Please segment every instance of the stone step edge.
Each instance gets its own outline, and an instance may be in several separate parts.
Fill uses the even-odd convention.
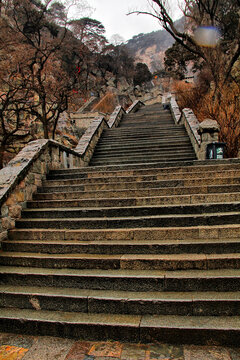
[[[23,310],[6,308],[1,310],[0,329],[10,330],[12,325],[13,331],[28,333],[35,335],[43,332],[46,335],[66,337],[72,337],[96,340],[117,340],[137,342],[166,341],[182,343],[191,343],[204,344],[210,341],[218,341],[221,345],[226,344],[239,345],[240,323],[240,316],[223,316],[219,317],[211,316],[206,317],[202,316],[146,315],[141,316],[135,315],[93,314],[45,311],[47,310]]]
[[[82,168],[69,169],[53,170],[50,171],[50,174],[54,174],[75,173],[98,172],[96,173],[102,172],[106,172],[129,171],[139,171],[154,170],[159,169],[159,171],[170,169],[174,169],[174,168],[179,170],[180,167],[186,167],[190,169],[194,168],[200,168],[202,171],[207,166],[213,169],[217,166],[221,166],[223,165],[229,167],[233,165],[239,169],[240,163],[240,159],[225,159],[221,160],[198,160],[178,161],[170,163],[165,162],[151,163],[152,162],[141,164],[136,164],[136,168],[132,168],[132,165],[128,164],[124,166],[120,165],[112,166],[114,165],[108,166],[89,166]]]
[[[103,279],[116,279],[124,277],[126,279],[130,278],[139,279],[167,279],[200,279],[204,280],[213,279],[240,279],[240,269],[217,269],[205,270],[207,269],[199,270],[177,270],[173,271],[167,270],[139,270],[117,269],[112,270],[98,269],[54,269],[54,274],[52,268],[22,267],[24,266],[6,266],[0,265],[0,274],[5,275],[25,275],[29,276],[33,275],[42,276],[55,276],[59,277],[63,276],[84,277],[84,278],[93,277]]]
[[[180,175],[184,180],[187,177],[199,179],[198,178],[204,179],[206,175],[206,177],[220,175],[218,176],[227,175],[231,178],[240,175],[240,168],[233,170],[209,170],[204,174],[200,171],[189,172],[163,173],[144,174],[140,175],[136,174],[131,174],[127,176],[112,176],[113,182],[124,181],[131,181],[131,179],[139,179],[140,182],[142,177],[146,182],[148,178],[154,178],[155,176],[155,180],[159,180],[164,179],[167,175],[169,179],[177,180]],[[105,184],[104,180],[109,179],[109,176],[101,177],[83,177],[68,179],[62,178],[64,179],[48,179],[43,181],[43,183],[50,183],[61,181],[64,183],[72,180],[75,181],[79,181],[80,184],[82,180],[91,180],[98,181],[101,179],[100,183],[104,183]],[[72,175],[78,175],[73,173]]]
[[[201,226],[181,227],[170,227],[166,228],[162,227],[150,228],[145,228],[111,229],[35,229],[31,228],[19,229],[14,229],[9,231],[9,238],[16,235],[26,236],[31,234],[35,236],[39,239],[49,238],[49,236],[53,238],[57,237],[59,239],[66,240],[79,239],[79,236],[86,238],[95,240],[104,237],[104,239],[109,239],[116,238],[119,240],[142,240],[143,237],[149,239],[153,236],[161,236],[173,239],[188,239],[193,237],[197,239],[201,238],[214,239],[218,239],[224,237],[238,238],[240,234],[240,224],[228,224],[226,225]]]
[[[123,240],[111,240],[113,239],[105,240],[94,240],[96,241],[88,240],[75,240],[71,239],[67,240],[59,239],[61,240],[51,239],[28,239],[14,240],[8,239],[2,241],[2,244],[23,244],[60,245],[73,246],[77,245],[86,247],[91,245],[100,246],[130,246],[134,247],[139,246],[167,246],[196,245],[202,245],[207,244],[211,245],[218,244],[236,244],[240,243],[240,238],[236,237],[237,238],[208,238],[198,239],[194,238],[190,239],[173,239],[165,240],[167,239],[157,240]]]
[[[117,206],[109,207],[111,206],[103,207],[73,207],[49,208],[48,207],[44,208],[25,208],[21,213],[29,214],[33,214],[38,212],[42,213],[47,211],[53,213],[57,212],[62,213],[77,211],[83,212],[87,211],[89,212],[94,211],[108,211],[115,210],[120,211],[118,210],[124,211],[129,210],[140,210],[157,209],[161,210],[168,209],[182,209],[188,214],[189,209],[200,207],[198,208],[205,210],[212,207],[217,207],[224,206],[222,207],[235,206],[239,206],[240,211],[240,201],[235,201],[233,202],[222,202],[224,203],[218,202],[205,203],[183,204],[173,204],[155,205],[157,204],[151,205],[145,205],[127,206],[115,207]],[[159,216],[157,215],[146,215],[149,216]],[[231,212],[237,212],[235,210]],[[228,213],[230,211],[225,211]],[[182,215],[181,213],[177,215]]]
[[[97,298],[123,300],[121,299],[130,300],[150,300],[166,301],[185,301],[189,302],[200,301],[236,301],[240,302],[240,291],[230,292],[216,291],[190,292],[174,292],[154,291],[150,292],[130,291],[108,290],[97,290],[74,288],[41,287],[33,286],[19,286],[17,287],[13,285],[0,285],[0,294],[8,294],[19,295],[17,294],[27,295],[33,297],[38,295],[43,296],[70,297],[79,298]]]

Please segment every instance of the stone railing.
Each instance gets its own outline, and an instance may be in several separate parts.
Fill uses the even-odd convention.
[[[42,181],[46,178],[46,174],[51,170],[78,167],[83,167],[88,165],[94,152],[94,149],[104,129],[116,127],[119,123],[126,112],[120,105],[115,109],[108,122],[107,122],[103,116],[94,119],[89,127],[81,138],[76,148],[73,150],[52,140],[42,139],[30,142],[16,157],[9,162],[7,166],[0,171],[0,207],[1,211],[0,234],[0,243],[7,235],[7,230],[11,229],[15,227],[15,221],[20,218],[22,209],[26,206],[27,201],[31,200],[34,192],[42,185]],[[128,110],[127,113],[134,112],[144,104],[137,100]]]
[[[137,111],[142,106],[144,106],[144,103],[139,100],[135,100],[133,103],[126,111],[127,115],[129,113],[133,113]]]
[[[172,97],[169,103],[171,113],[173,117],[176,124],[181,124],[185,126],[187,132],[195,152],[198,160],[205,160],[206,158],[207,145],[214,142],[217,142],[218,140],[220,128],[216,120],[207,119],[200,123],[195,115],[191,109],[187,108],[183,109],[182,114],[174,97]]]
[[[68,148],[52,140],[40,139],[29,143],[16,157],[9,162],[7,166],[0,171],[0,204],[1,212],[0,235],[0,240],[5,237],[8,229],[14,228],[16,219],[20,218],[22,209],[26,206],[26,202],[32,199],[33,194],[42,183],[42,180],[46,178],[46,175],[49,170],[83,166],[83,162],[80,155],[75,151]]]
[[[137,100],[125,111],[121,106],[117,106],[107,122],[104,116],[99,117],[93,120],[88,128],[81,138],[75,150],[77,152],[81,155],[84,166],[88,165],[90,161],[97,143],[100,138],[103,131],[105,129],[117,127],[121,120],[124,114],[133,112],[137,111],[140,107],[144,105],[141,101]]]

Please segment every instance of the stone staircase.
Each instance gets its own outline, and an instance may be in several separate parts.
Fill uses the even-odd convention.
[[[124,115],[119,127],[114,129],[105,130],[97,145],[90,165],[95,166],[108,165],[159,162],[166,162],[190,160],[196,159],[190,140],[183,125],[177,127],[175,124],[169,110],[164,110],[161,105],[157,104],[149,106],[144,106],[136,113]]]
[[[159,109],[161,126],[154,117],[151,110],[155,107],[141,109],[136,115],[126,115],[119,129],[111,130],[116,140],[111,142],[110,131],[106,131],[92,159],[92,164],[99,165],[85,168],[51,171],[43,185],[29,202],[14,230],[9,231],[9,239],[3,242],[0,260],[0,331],[70,337],[97,340],[115,339],[124,341],[141,342],[163,341],[185,343],[238,344],[240,332],[240,210],[240,160],[194,161],[194,156],[186,137],[186,148],[180,154],[179,147],[185,138],[183,130],[175,129],[168,114]],[[151,131],[141,140],[139,123],[144,121],[142,115],[147,113],[146,119],[151,118]],[[164,140],[166,145],[176,146],[175,161],[170,150],[165,151]],[[158,151],[153,149],[155,145],[159,150],[159,157],[146,159],[145,154],[154,154]],[[120,145],[125,139],[130,143],[122,150]],[[132,148],[137,148],[136,137],[140,146],[133,156]],[[163,137],[159,131],[168,128]]]

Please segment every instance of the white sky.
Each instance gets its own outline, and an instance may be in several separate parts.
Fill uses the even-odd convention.
[[[156,19],[148,15],[139,15],[133,14],[128,16],[126,15],[129,11],[134,10],[147,10],[149,5],[147,0],[87,0],[88,4],[94,8],[94,10],[90,17],[95,19],[101,21],[104,26],[106,30],[106,37],[109,39],[112,35],[117,33],[127,40],[140,33],[147,33],[153,31],[160,30],[160,25]],[[174,20],[180,17],[181,13],[177,5],[177,0],[171,0],[173,5],[171,7],[171,12],[173,16]]]

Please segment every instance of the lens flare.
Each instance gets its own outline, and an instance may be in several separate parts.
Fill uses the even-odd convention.
[[[194,38],[196,43],[201,46],[208,47],[216,47],[221,35],[219,31],[216,27],[210,26],[201,26],[196,29],[194,33]]]

